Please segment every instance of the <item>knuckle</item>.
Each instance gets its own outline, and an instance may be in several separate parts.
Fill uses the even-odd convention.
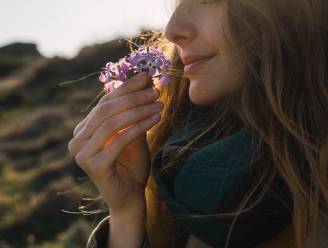
[[[78,127],[76,127],[73,132],[73,137],[75,137],[77,135]]]
[[[78,133],[80,130],[82,126],[82,122],[78,124],[75,128],[73,132],[73,136],[75,137]]]
[[[69,152],[72,154],[76,145],[76,141],[74,138],[72,139],[68,142],[68,146],[67,147]]]
[[[76,162],[79,166],[84,168],[87,167],[86,162],[87,162],[87,158],[86,158],[84,153],[83,152],[79,152],[75,157],[75,160]]]

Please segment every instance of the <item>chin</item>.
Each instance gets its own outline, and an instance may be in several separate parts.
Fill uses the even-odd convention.
[[[196,105],[201,106],[210,106],[214,104],[215,102],[215,100],[210,98],[207,93],[207,96],[205,91],[204,94],[202,94],[198,92],[193,92],[189,90],[189,97],[191,102]]]
[[[217,97],[214,97],[210,95],[210,93],[206,87],[204,87],[204,83],[200,82],[196,79],[192,79],[190,80],[189,91],[189,97],[191,102],[196,105],[201,106],[209,106],[215,104],[216,100],[217,102]]]

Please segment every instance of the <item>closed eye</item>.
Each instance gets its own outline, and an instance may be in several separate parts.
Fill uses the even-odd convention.
[[[201,4],[214,4],[222,1],[220,0],[201,0],[200,3]]]
[[[203,4],[208,4],[221,2],[223,0],[199,0],[200,2],[198,3]],[[178,6],[182,0],[177,0],[175,1]]]

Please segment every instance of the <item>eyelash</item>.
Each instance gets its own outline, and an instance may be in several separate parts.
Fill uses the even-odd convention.
[[[210,3],[214,4],[219,2],[222,0],[201,0],[200,3],[201,4],[212,4]],[[179,5],[181,1],[177,1],[178,6]]]
[[[203,0],[199,3],[202,4],[207,4],[216,3],[220,1],[221,0]]]

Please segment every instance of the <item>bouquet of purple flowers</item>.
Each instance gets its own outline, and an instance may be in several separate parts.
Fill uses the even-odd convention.
[[[171,65],[171,61],[164,56],[163,52],[157,49],[150,45],[140,45],[137,50],[122,58],[116,63],[108,62],[101,70],[99,77],[100,82],[104,83],[104,89],[106,93],[110,93],[117,88],[122,84],[124,80],[128,79],[141,72],[145,71],[153,79],[158,78],[160,84],[165,84],[171,81],[171,77],[167,73],[167,71]]]

